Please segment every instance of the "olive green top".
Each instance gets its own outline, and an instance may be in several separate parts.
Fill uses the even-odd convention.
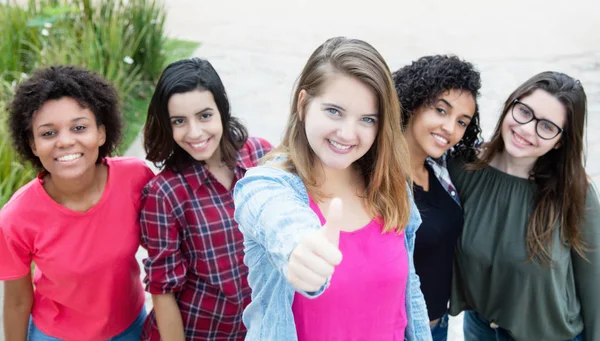
[[[510,175],[490,166],[476,171],[466,171],[459,161],[451,161],[449,165],[450,174],[462,201],[465,215],[463,231],[456,248],[450,314],[455,316],[464,310],[475,310],[486,319],[509,331],[516,341],[556,341],[574,338],[583,331],[585,341],[600,341],[600,206],[597,196],[591,184],[587,193],[585,222],[582,227],[585,241],[590,250],[586,255],[589,262],[580,257],[575,251],[561,243],[558,228],[554,236],[552,251],[553,265],[530,261],[525,242],[528,218],[532,209],[537,186],[528,180]]]

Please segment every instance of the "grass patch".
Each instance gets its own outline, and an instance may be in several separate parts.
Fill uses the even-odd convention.
[[[123,107],[123,118],[124,122],[123,137],[122,141],[116,152],[119,155],[124,155],[129,147],[137,137],[142,129],[145,122],[152,89],[149,85],[144,92],[139,94],[134,98],[126,102]]]
[[[200,45],[200,43],[198,42],[186,40],[172,38],[167,40],[164,45],[165,51],[168,51],[166,60],[165,61],[166,65],[181,59],[190,58]]]

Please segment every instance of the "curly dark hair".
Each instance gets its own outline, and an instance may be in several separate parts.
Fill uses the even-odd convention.
[[[36,111],[48,101],[68,97],[73,98],[84,108],[91,110],[95,115],[97,126],[104,125],[106,132],[106,141],[99,149],[98,163],[103,158],[110,155],[119,144],[122,134],[122,120],[117,90],[99,75],[89,70],[73,66],[52,66],[37,71],[17,87],[14,97],[8,107],[8,123],[14,148],[23,159],[30,162],[39,169],[44,169],[38,157],[34,155],[29,143],[33,137],[31,124]]]
[[[477,100],[481,86],[480,74],[471,63],[461,60],[457,56],[436,55],[421,57],[410,65],[401,68],[392,74],[402,111],[403,128],[405,128],[410,118],[420,107],[434,104],[443,93],[454,89],[470,91],[476,103],[475,113],[462,138],[449,152],[452,157],[458,156],[466,160],[474,160],[476,153],[476,148],[482,141],[478,107]]]

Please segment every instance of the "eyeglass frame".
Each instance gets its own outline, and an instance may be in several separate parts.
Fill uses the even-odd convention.
[[[564,132],[564,129],[559,127],[558,125],[551,121],[547,119],[540,119],[535,116],[535,111],[531,107],[515,98],[511,105],[511,114],[514,120],[519,124],[524,125],[529,123],[535,120],[536,122],[535,126],[536,134],[541,138],[545,140],[551,140],[555,138]],[[551,124],[556,127],[559,131],[556,135],[550,138],[546,138],[540,135],[538,131],[538,124],[542,121],[547,122]],[[514,109],[517,104],[521,104],[531,111],[532,117],[529,121],[525,122],[521,122],[515,118]]]

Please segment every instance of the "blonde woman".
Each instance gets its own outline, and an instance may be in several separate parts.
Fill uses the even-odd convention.
[[[247,340],[431,340],[428,315],[412,260],[415,233],[421,221],[410,192],[410,164],[407,143],[401,134],[400,109],[389,70],[380,54],[364,41],[342,38],[331,38],[315,50],[302,71],[294,94],[290,117],[283,143],[266,158],[266,164],[248,171],[235,187],[236,218],[245,240],[245,262],[249,268],[249,283],[252,290],[252,302],[244,312],[243,319],[248,329]]]

